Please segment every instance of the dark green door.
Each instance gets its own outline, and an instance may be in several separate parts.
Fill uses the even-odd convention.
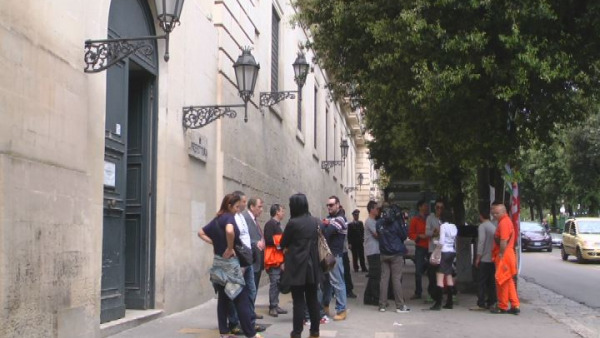
[[[156,52],[152,56],[142,57],[135,55],[107,70],[107,96],[106,101],[104,203],[101,302],[101,323],[124,317],[126,309],[145,309],[154,307],[154,235],[155,221],[154,203],[156,154],[156,107],[157,59]],[[109,38],[154,35],[154,23],[146,0],[119,0],[111,2],[109,21]]]
[[[125,265],[124,256],[125,234],[124,229],[126,202],[126,189],[127,179],[126,175],[127,161],[127,117],[128,93],[122,89],[127,86],[129,76],[128,63],[124,62],[116,65],[107,70],[107,111],[105,127],[105,143],[103,221],[103,241],[102,264],[101,297],[101,322],[105,322],[120,318],[125,315],[124,290],[124,279]]]
[[[153,108],[154,89],[153,76],[138,67],[130,73],[129,92],[127,162],[127,177],[125,229],[125,286],[126,296],[125,300],[127,308],[140,309],[148,309],[151,303],[150,294],[151,247],[151,202],[153,182],[152,178],[151,163]]]

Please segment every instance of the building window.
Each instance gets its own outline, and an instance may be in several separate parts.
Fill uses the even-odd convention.
[[[279,59],[279,36],[280,22],[280,18],[274,7],[272,10],[272,28],[271,65],[271,91],[275,92],[279,90],[278,83],[278,75],[279,69],[278,65]]]
[[[318,91],[317,86],[315,86],[314,91],[314,104],[313,111],[314,109],[313,116],[314,114],[313,119],[314,123],[313,128],[313,137],[314,149],[317,149],[317,139],[318,141],[317,134],[317,129],[318,123],[317,125],[318,107]]]

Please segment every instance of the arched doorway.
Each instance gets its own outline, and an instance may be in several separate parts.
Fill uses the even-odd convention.
[[[154,54],[149,57],[134,55],[107,69],[104,181],[102,269],[101,298],[101,323],[125,317],[125,309],[146,309],[154,307],[154,289],[155,207],[156,129],[158,58],[154,41]],[[117,0],[111,2],[108,29],[108,38],[116,38],[155,35],[153,17],[146,0]]]

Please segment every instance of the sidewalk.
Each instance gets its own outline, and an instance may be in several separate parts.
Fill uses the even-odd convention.
[[[458,301],[453,310],[429,311],[430,304],[425,304],[423,300],[406,301],[412,312],[399,314],[395,312],[392,300],[387,312],[379,313],[377,306],[362,305],[362,297],[366,283],[365,273],[352,273],[354,291],[359,298],[348,300],[348,318],[344,321],[321,325],[320,331],[321,337],[372,337],[376,338],[417,337],[472,337],[476,338],[509,337],[585,337],[596,338],[600,337],[599,315],[583,305],[579,305],[536,285],[520,278],[519,287],[519,295],[522,303],[520,315],[497,315],[486,312],[469,311],[468,309],[476,304],[476,294],[458,294]],[[219,337],[216,316],[216,298],[203,304],[188,310],[158,319],[110,337],[113,338],[137,338],[141,337],[190,338]],[[269,326],[262,336],[269,338],[289,337],[292,326],[292,306],[290,294],[280,296],[280,306],[290,312],[275,318],[268,316],[268,279],[265,273],[262,278],[256,303],[257,312],[264,315],[264,319],[257,322]],[[403,283],[404,296],[408,299],[414,291],[414,265],[408,260],[403,273]],[[308,337],[308,327],[304,328],[303,337]],[[424,289],[428,282],[424,277]],[[569,311],[563,313],[563,308]]]

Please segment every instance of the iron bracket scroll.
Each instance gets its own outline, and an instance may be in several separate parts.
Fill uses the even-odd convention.
[[[120,61],[128,57],[133,54],[138,53],[146,57],[151,57],[154,52],[152,41],[160,39],[167,39],[169,35],[163,35],[159,36],[150,36],[135,38],[107,39],[101,40],[86,40],[84,48],[84,61],[86,65],[84,71],[87,73],[96,73],[105,70]],[[164,58],[168,60],[168,51]]]
[[[294,99],[299,91],[283,91],[279,92],[260,92],[260,107],[269,107],[283,100],[288,99]]]
[[[356,187],[345,187],[344,190],[345,193],[347,193],[358,190],[358,188]]]
[[[226,116],[230,118],[234,118],[237,116],[237,112],[231,108],[238,108],[247,107],[242,104],[240,105],[218,106],[193,106],[183,107],[183,126],[188,129],[195,129],[203,127],[222,117]]]
[[[321,164],[321,169],[325,169],[326,170],[334,167],[335,166],[343,166],[345,161],[341,160],[337,161],[322,161]]]

